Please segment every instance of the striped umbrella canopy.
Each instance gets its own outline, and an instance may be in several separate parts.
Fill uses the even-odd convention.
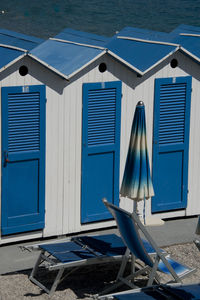
[[[144,104],[141,100],[138,104],[137,104],[133,121],[128,152],[122,184],[120,193],[122,197],[127,197],[133,200],[139,201],[154,196],[154,191],[150,174],[149,162],[147,146],[146,129],[145,111]]]

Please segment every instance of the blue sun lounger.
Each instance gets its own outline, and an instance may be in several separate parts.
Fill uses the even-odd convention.
[[[132,263],[132,273],[133,277],[142,274],[153,266],[153,261],[151,257],[156,257],[156,262],[150,277],[150,284],[155,277],[157,279],[155,266],[158,266],[158,261],[161,257],[165,259],[171,267],[166,267],[163,262],[159,262],[159,268],[168,273],[172,272],[177,280],[178,282],[178,276],[173,269],[175,268],[179,275],[185,276],[193,270],[182,265],[169,257],[165,258],[167,254],[164,250],[158,248],[155,243],[149,242],[147,233],[145,236],[147,240],[140,239],[139,246],[137,249],[136,253],[128,249],[130,245],[128,245],[122,234],[122,239],[118,236],[114,234],[106,234],[108,235],[88,236],[81,236],[73,238],[69,241],[46,244],[27,246],[25,248],[30,250],[39,250],[40,254],[32,271],[30,276],[30,280],[42,289],[49,294],[52,294],[56,289],[60,282],[74,271],[83,266],[85,266],[109,262],[122,261],[121,267],[117,276],[117,281],[120,281],[120,284],[125,283],[131,287],[135,287],[127,278],[123,278],[123,274],[127,263],[133,257],[143,259],[151,265],[143,269],[139,264]],[[57,273],[51,287],[48,289],[37,277],[41,266],[43,266],[50,271],[57,271]],[[127,213],[128,218],[125,222],[125,232],[127,228],[128,236],[132,235],[132,241],[133,243],[137,237],[132,229],[129,228],[131,217],[130,219],[131,214]],[[126,212],[114,206],[111,206],[104,200],[105,205],[111,209],[117,209],[121,212]],[[133,273],[135,264],[140,269]],[[68,269],[67,273],[63,274],[66,269]],[[145,254],[148,258],[143,258]]]
[[[99,297],[99,300],[152,300],[156,300],[160,299],[167,300],[199,300],[200,298],[200,284],[195,284],[183,285],[177,284],[174,284],[170,285],[160,285],[154,286],[138,289],[122,292],[108,295]]]
[[[109,235],[87,236],[77,237],[65,242],[27,246],[24,248],[31,250],[39,250],[40,254],[32,271],[30,275],[29,279],[50,295],[55,291],[59,283],[70,274],[79,268],[79,267],[121,260],[126,250],[126,248],[123,242],[120,237],[114,234],[107,234]],[[36,278],[41,266],[45,267],[48,271],[57,271],[57,273],[50,289],[49,289],[40,281]],[[69,269],[66,275],[63,274],[66,269]]]
[[[105,205],[111,213],[115,219],[122,239],[127,247],[127,249],[122,261],[120,269],[118,273],[116,283],[106,290],[102,292],[105,293],[123,284],[133,288],[137,287],[130,281],[137,276],[148,271],[149,275],[147,286],[151,286],[155,280],[159,283],[159,277],[157,271],[164,273],[171,276],[174,282],[181,282],[181,279],[187,276],[196,270],[191,268],[184,265],[173,259],[165,252],[161,251],[156,244],[148,232],[139,219],[136,212],[130,213],[110,203],[106,199],[102,199]],[[143,262],[144,267],[134,273],[132,273],[128,276],[124,278],[124,271],[130,255]],[[140,235],[141,233],[144,235],[147,241],[155,251],[155,255],[151,257],[145,248],[143,240]]]
[[[50,295],[52,295],[60,282],[74,271],[81,267],[96,264],[111,262],[121,261],[126,251],[126,247],[120,237],[115,234],[105,234],[107,235],[89,236],[79,236],[67,241],[47,244],[33,245],[22,247],[29,250],[40,251],[40,254],[30,275],[29,279]],[[41,268],[39,267],[45,267],[49,271],[58,271],[51,286],[49,289],[37,278]],[[147,241],[143,240],[144,246],[149,255],[155,255],[155,251]],[[66,269],[68,269],[68,273],[63,274]]]

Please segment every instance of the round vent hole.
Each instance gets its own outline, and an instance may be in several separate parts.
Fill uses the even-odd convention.
[[[178,66],[178,62],[177,59],[172,59],[170,63],[170,64],[172,68],[176,68]]]
[[[20,67],[19,70],[19,74],[22,76],[24,76],[28,74],[28,70],[27,66],[24,66],[24,65]]]
[[[99,66],[99,71],[102,73],[106,71],[107,69],[107,67],[105,63],[101,63]]]

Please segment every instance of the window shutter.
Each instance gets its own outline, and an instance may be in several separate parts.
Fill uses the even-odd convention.
[[[159,144],[165,144],[184,143],[185,128],[184,126],[185,122],[186,102],[186,83],[178,83],[176,84],[165,84],[161,85],[160,90],[160,117],[159,124]]]
[[[88,146],[93,146],[100,145],[111,144],[115,143],[115,135],[116,113],[116,89],[112,88],[107,89],[95,90],[89,91],[88,98]]]
[[[37,93],[24,93],[8,94],[8,150],[11,154],[11,152],[21,152],[26,151],[39,150],[40,146],[40,94],[36,92]]]

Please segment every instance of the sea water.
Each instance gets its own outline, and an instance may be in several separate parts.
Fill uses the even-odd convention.
[[[120,30],[126,26],[140,27],[155,30],[168,32],[172,30],[180,24],[184,24],[200,26],[200,0],[107,0],[31,0],[7,0],[5,1],[0,1],[0,28],[3,28],[43,38],[47,38],[55,35],[65,28],[69,27],[75,29],[107,36],[112,36],[115,32]]]

